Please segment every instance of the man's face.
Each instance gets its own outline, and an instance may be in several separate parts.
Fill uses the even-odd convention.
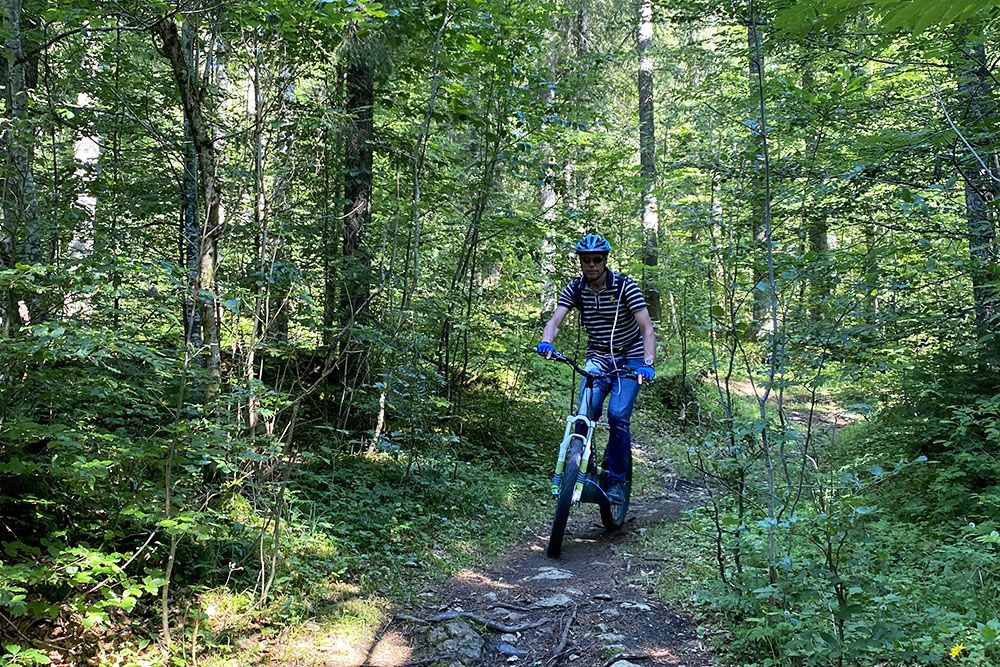
[[[579,259],[584,276],[590,281],[596,280],[604,272],[607,256],[602,254],[580,254]]]

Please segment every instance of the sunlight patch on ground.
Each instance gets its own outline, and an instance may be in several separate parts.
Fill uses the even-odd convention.
[[[512,589],[516,587],[504,582],[492,579],[479,572],[468,570],[463,570],[455,575],[456,580],[464,584],[474,584],[486,587],[502,589]]]
[[[221,588],[205,590],[198,598],[198,605],[204,617],[204,628],[214,633],[245,628],[251,620],[255,601],[253,597],[246,592],[234,592]]]
[[[302,626],[296,631],[296,637],[289,642],[282,657],[282,662],[286,661],[298,665],[359,665],[365,661],[365,650],[356,640],[336,630],[327,630],[316,624],[309,623]]]
[[[673,664],[680,664],[680,658],[674,653],[668,649],[660,649],[651,651],[647,654],[650,659],[656,661],[661,661]]]
[[[413,650],[405,636],[398,632],[392,631],[384,634],[372,648],[365,664],[374,667],[402,667],[412,662]]]
[[[357,665],[365,663],[376,634],[387,618],[389,609],[386,601],[380,598],[357,598],[355,589],[334,591],[323,600],[314,601],[317,611],[317,616],[288,630],[276,644],[272,661],[264,664],[295,665],[300,667]]]

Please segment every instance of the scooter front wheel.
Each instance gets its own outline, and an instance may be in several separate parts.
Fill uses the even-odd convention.
[[[579,473],[582,460],[583,444],[575,438],[567,452],[555,513],[550,533],[547,556],[554,559],[559,558],[561,552],[563,539],[570,511],[574,489]]]

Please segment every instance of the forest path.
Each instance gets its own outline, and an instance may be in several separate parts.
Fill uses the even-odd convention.
[[[831,439],[835,439],[841,429],[863,418],[863,415],[849,410],[829,397],[817,395],[814,400],[807,390],[800,387],[785,391],[783,398],[786,416],[795,427],[823,434]],[[762,388],[744,380],[738,381],[732,380],[730,384],[731,391],[744,397],[756,400]],[[771,392],[768,402],[770,410],[777,410],[778,393]]]
[[[636,457],[658,473],[650,493],[634,499],[624,531],[605,533],[595,505],[581,505],[573,508],[559,561],[546,558],[549,525],[544,525],[527,534],[527,540],[511,549],[503,560],[482,571],[463,571],[430,592],[422,593],[428,604],[398,612],[375,640],[362,664],[372,667],[397,667],[438,664],[450,667],[511,664],[553,667],[560,664],[578,667],[605,667],[616,665],[706,667],[714,663],[699,639],[691,619],[657,600],[656,585],[660,570],[672,564],[639,555],[636,540],[648,526],[675,520],[682,510],[701,503],[699,488],[676,477],[665,459],[658,458],[638,444],[634,446]],[[488,620],[496,624],[493,630],[485,627]],[[501,626],[521,629],[506,631]]]

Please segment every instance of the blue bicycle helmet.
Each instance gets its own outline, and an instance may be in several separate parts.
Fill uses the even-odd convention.
[[[586,234],[576,243],[575,250],[577,254],[588,253],[609,253],[611,250],[611,245],[603,236],[596,234]]]

